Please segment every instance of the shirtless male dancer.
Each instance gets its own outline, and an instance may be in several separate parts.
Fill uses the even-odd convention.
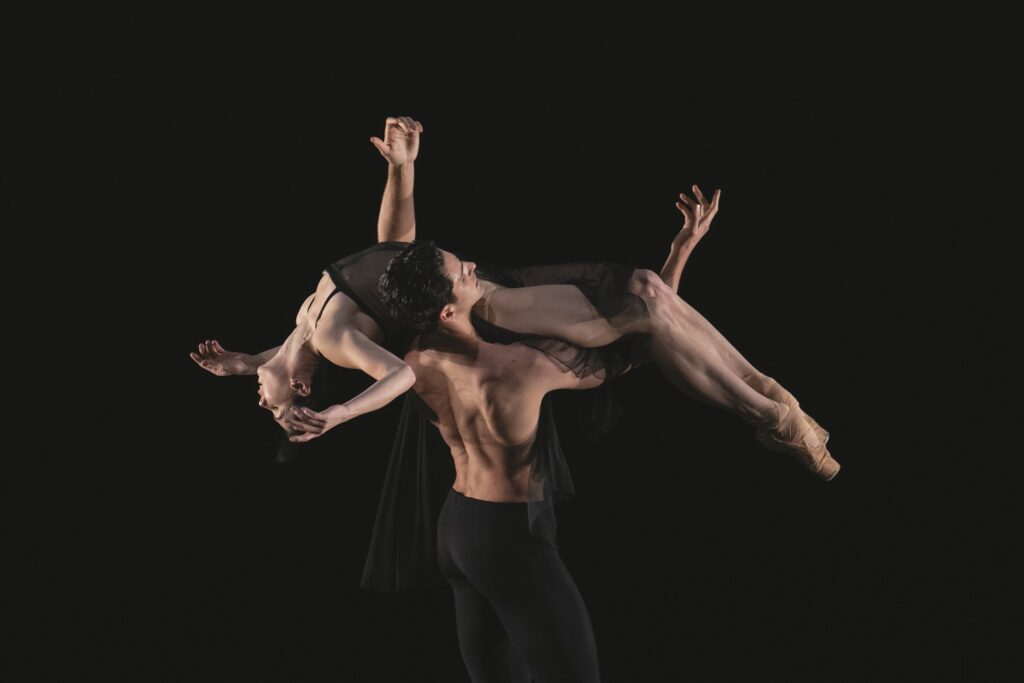
[[[596,646],[589,616],[578,590],[561,559],[555,541],[531,535],[527,525],[527,501],[543,492],[533,451],[544,396],[556,389],[589,389],[602,384],[597,374],[582,378],[558,365],[545,353],[524,343],[494,344],[481,339],[469,316],[483,289],[475,277],[462,278],[463,264],[456,256],[421,241],[408,246],[389,265],[382,280],[382,293],[403,320],[413,322],[400,303],[417,296],[417,319],[426,305],[435,310],[434,324],[426,323],[404,360],[415,372],[414,391],[434,414],[433,421],[452,452],[456,479],[442,508],[437,527],[438,568],[453,588],[460,650],[473,682],[523,680],[591,683],[599,680]],[[455,301],[447,304],[443,293],[450,288]]]

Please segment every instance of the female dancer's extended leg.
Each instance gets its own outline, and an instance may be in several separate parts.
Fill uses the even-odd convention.
[[[794,397],[748,362],[703,315],[683,300],[651,270],[635,270],[627,292],[641,297],[647,305],[643,315],[629,315],[611,319],[600,313],[579,288],[569,285],[550,285],[496,290],[486,304],[486,317],[495,324],[518,331],[560,338],[583,347],[603,346],[625,334],[641,333],[650,335],[652,358],[659,369],[674,386],[695,399],[731,412],[757,427],[756,438],[764,447],[793,454],[809,469],[824,479],[831,479],[840,468],[824,447],[828,434],[800,410]]]

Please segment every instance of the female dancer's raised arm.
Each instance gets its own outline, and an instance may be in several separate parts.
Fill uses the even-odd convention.
[[[423,132],[423,125],[409,117],[388,117],[386,124],[384,140],[372,136],[370,140],[388,162],[388,177],[378,220],[378,242],[392,241],[409,242],[415,240],[415,217],[413,197],[414,173],[414,160],[418,154],[419,134]]]
[[[680,201],[675,204],[684,214],[686,222],[671,244],[669,255],[659,274],[661,278],[672,291],[677,291],[682,272],[689,257],[696,245],[707,231],[718,210],[720,194],[720,190],[715,190],[712,200],[708,202],[696,184],[692,186],[697,202],[680,192]],[[693,212],[692,219],[683,208],[688,206]]]

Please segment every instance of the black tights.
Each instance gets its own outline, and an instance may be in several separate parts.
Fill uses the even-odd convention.
[[[438,560],[441,572],[453,588],[460,648],[473,683],[533,681],[537,683],[596,683],[599,679],[596,645],[588,613],[580,594],[559,555],[557,545],[531,535],[528,529],[526,503],[499,503],[470,498],[452,489],[441,511],[438,524]]]

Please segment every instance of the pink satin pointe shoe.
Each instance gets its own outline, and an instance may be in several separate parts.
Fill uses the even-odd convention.
[[[780,385],[774,378],[763,375],[749,375],[742,378],[744,382],[763,395],[777,402],[783,403],[791,408],[799,408],[799,403],[792,394]],[[823,428],[806,412],[801,411],[805,419],[815,432],[823,444],[827,444],[830,435],[828,431]]]
[[[839,463],[834,460],[826,448],[823,441],[817,437],[815,431],[805,419],[799,408],[792,408],[784,403],[773,402],[778,415],[756,423],[755,439],[765,447],[771,450],[788,453],[796,457],[799,462],[817,476],[827,481],[835,477],[840,468]]]

